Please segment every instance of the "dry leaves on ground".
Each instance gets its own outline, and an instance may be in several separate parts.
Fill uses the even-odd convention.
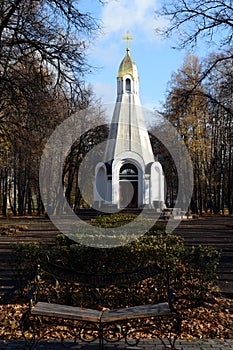
[[[179,338],[185,339],[200,338],[213,338],[226,339],[233,338],[233,319],[232,308],[233,300],[219,297],[214,299],[211,303],[206,303],[202,306],[196,307],[192,307],[187,301],[182,301],[182,307],[179,307],[179,311],[182,317],[182,332]],[[19,339],[23,337],[20,329],[20,320],[23,313],[27,310],[28,306],[27,304],[22,304],[14,302],[16,303],[4,305],[0,305],[0,339],[8,340],[13,339]]]

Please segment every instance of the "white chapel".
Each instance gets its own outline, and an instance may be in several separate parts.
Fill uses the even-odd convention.
[[[94,191],[94,207],[98,208],[110,206],[120,209],[127,208],[141,208],[145,207],[160,210],[164,207],[164,176],[161,164],[155,160],[151,145],[139,96],[139,79],[137,67],[130,54],[129,41],[133,39],[127,31],[127,35],[123,39],[127,40],[126,54],[119,67],[117,78],[117,97],[110,127],[110,130],[103,161],[98,163],[95,168]]]

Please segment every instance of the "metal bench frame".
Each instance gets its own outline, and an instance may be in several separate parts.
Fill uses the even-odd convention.
[[[138,283],[163,271],[154,264],[131,272],[121,273],[115,273],[103,275],[80,273],[74,271],[55,264],[50,264],[49,271],[43,271],[39,268],[35,278],[35,282],[33,290],[31,291],[30,306],[27,312],[23,314],[21,321],[21,328],[28,349],[35,349],[39,341],[47,336],[54,337],[53,330],[50,326],[62,327],[63,334],[67,331],[74,341],[72,345],[77,345],[78,341],[85,342],[92,342],[98,339],[99,345],[99,349],[103,349],[106,342],[114,343],[124,338],[126,344],[132,346],[138,344],[139,339],[132,336],[141,332],[150,334],[153,339],[156,330],[160,330],[161,324],[166,321],[169,326],[166,330],[164,337],[159,337],[164,348],[175,349],[175,342],[181,330],[181,317],[173,305],[173,292],[170,284],[169,269],[166,271],[167,275],[167,301],[155,303],[110,309],[104,309],[100,310],[41,301],[38,300],[41,277],[43,273],[51,275],[58,284],[58,277],[60,281],[67,281],[77,283],[80,285],[90,286],[98,292],[107,286],[127,286],[133,283]]]

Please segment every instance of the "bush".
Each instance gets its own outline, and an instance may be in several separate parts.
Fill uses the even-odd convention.
[[[169,267],[171,284],[176,292],[177,298],[187,298],[193,302],[199,303],[204,301],[209,290],[216,286],[217,279],[216,270],[220,257],[220,253],[211,247],[198,246],[186,249],[182,238],[172,233],[166,232],[164,227],[155,225],[148,232],[138,239],[130,243],[123,246],[111,248],[97,248],[85,246],[74,242],[65,236],[60,234],[58,235],[56,244],[53,247],[40,244],[20,244],[15,246],[18,266],[25,271],[34,271],[38,263],[45,269],[48,260],[56,262],[74,270],[81,272],[104,274],[111,273],[131,271],[141,267],[146,266],[152,262],[156,262],[163,270],[164,274],[155,277],[155,283],[163,289],[166,285],[165,281],[167,277],[166,272]],[[92,224],[103,225],[104,227],[108,224],[118,225],[123,222],[127,223],[132,217],[127,215],[118,217],[116,215],[108,217],[97,217],[96,221],[92,220]],[[166,289],[162,291],[166,294]],[[110,218],[114,218],[113,222]]]
[[[90,220],[90,222],[93,226],[102,227],[117,227],[122,226],[128,223],[133,221],[137,216],[136,214],[129,214],[119,213],[117,214],[106,215],[102,216],[100,215]]]
[[[219,263],[221,253],[214,248],[210,246],[204,246],[200,245],[198,246],[194,246],[190,248],[185,251],[184,260],[184,273],[182,277],[183,291],[184,296],[187,294],[190,300],[199,303],[205,300],[207,292],[216,288],[218,279],[216,271]]]

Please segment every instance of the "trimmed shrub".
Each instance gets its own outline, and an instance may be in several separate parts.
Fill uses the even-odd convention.
[[[133,242],[119,247],[109,248],[96,248],[82,245],[74,242],[62,234],[58,234],[55,246],[51,246],[40,244],[19,244],[14,246],[17,257],[17,265],[21,271],[34,271],[39,263],[45,269],[48,260],[55,262],[73,270],[81,272],[104,274],[120,272],[128,272],[148,265],[154,262],[163,269],[164,273],[154,278],[156,285],[160,285],[163,295],[167,292],[164,288],[167,277],[166,273],[169,268],[171,285],[175,291],[177,298],[186,298],[195,303],[205,302],[204,301],[209,291],[213,289],[217,284],[217,276],[216,271],[220,257],[220,253],[215,248],[203,246],[193,247],[186,249],[182,238],[170,232],[166,232],[164,227],[154,225],[148,232],[138,239]],[[117,214],[113,216],[98,217],[91,223],[97,225],[117,225],[128,222],[132,220],[132,216]]]

